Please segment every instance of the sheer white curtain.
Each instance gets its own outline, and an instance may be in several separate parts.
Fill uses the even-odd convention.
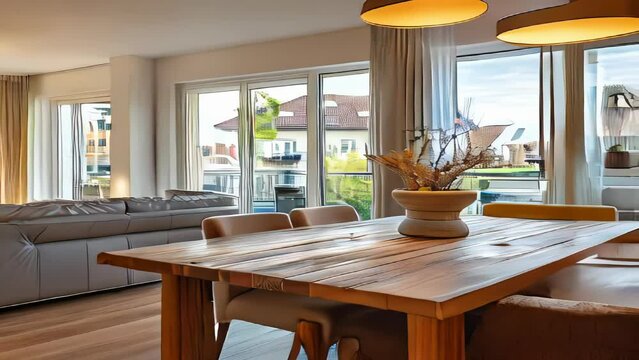
[[[71,174],[72,178],[72,198],[76,200],[82,199],[82,195],[83,181],[86,177],[86,171],[85,142],[81,108],[81,104],[71,104],[71,132],[72,160],[72,170]],[[99,144],[93,144],[96,146]]]
[[[566,139],[565,126],[565,95],[564,68],[563,64],[564,58],[564,54],[563,50],[556,51],[552,49],[544,54],[544,70],[543,77],[544,91],[544,121],[545,127],[544,131],[548,134],[545,153],[546,157],[545,162],[546,168],[547,190],[544,194],[544,202],[552,204],[561,204],[565,203],[565,183],[566,179],[565,164],[566,159],[565,154]]]
[[[551,141],[548,147],[546,162],[546,171],[548,186],[545,199],[547,203],[584,205],[601,203],[601,165],[602,161],[601,144],[597,136],[596,116],[585,112],[586,101],[593,101],[586,98],[584,77],[585,71],[583,45],[570,45],[559,51],[552,51],[546,58],[545,65],[547,65],[545,77],[548,81],[548,96],[545,100],[547,122]]]
[[[427,127],[433,129],[451,129],[456,114],[455,95],[456,52],[452,28],[424,29],[396,29],[372,27],[371,42],[371,96],[372,100],[371,123],[373,142],[372,151],[377,154],[404,149],[418,135],[414,130],[421,130]],[[403,214],[404,210],[392,199],[391,191],[404,185],[399,177],[385,169],[374,166],[374,217],[383,217]]]
[[[452,129],[458,108],[456,102],[457,96],[456,46],[455,42],[454,31],[452,27],[438,27],[423,30],[422,36],[424,59],[424,100],[425,126],[430,129],[437,129],[448,130]]]
[[[199,94],[187,94],[186,108],[187,114],[184,126],[184,137],[185,144],[184,160],[183,162],[184,166],[183,170],[185,181],[184,187],[188,190],[202,190],[203,184],[202,157],[201,148],[199,144],[199,134],[198,127],[200,122],[196,120],[199,118]],[[191,122],[190,119],[197,119]]]
[[[599,109],[597,97],[597,64],[592,64],[588,61],[582,58],[584,65],[584,100],[585,104],[584,125],[584,131],[586,155],[586,160],[589,183],[586,192],[588,193],[585,204],[600,205],[602,201],[604,159],[605,145],[603,137],[600,137],[598,131],[598,121]],[[582,54],[585,55],[582,48]]]

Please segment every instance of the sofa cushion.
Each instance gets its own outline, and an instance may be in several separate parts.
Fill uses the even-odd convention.
[[[102,252],[124,250],[128,250],[128,238],[124,235],[119,236],[107,237],[87,240],[88,275],[89,287],[90,291],[119,287],[128,285],[128,272],[125,268],[108,265],[97,264],[97,255]]]
[[[227,195],[215,193],[206,193],[202,194],[193,194],[175,195],[170,198],[169,202],[171,210],[188,209],[210,207],[216,207],[237,206],[237,198],[231,195]]]
[[[89,291],[87,247],[86,240],[77,240],[37,245],[40,258],[40,298],[43,299],[85,292]]]
[[[9,223],[19,227],[29,240],[36,244],[61,241],[92,238],[124,234],[126,233],[129,222],[129,216],[124,214],[98,214],[96,215],[84,215],[51,217],[47,217],[31,220],[14,220]]]
[[[148,232],[126,235],[129,247],[131,249],[143,247],[168,244],[168,231],[157,231],[155,232]],[[129,284],[135,284],[161,280],[161,275],[157,273],[147,272],[129,269]]]
[[[203,238],[201,227],[196,227],[192,228],[173,229],[168,231],[168,242],[171,243],[185,242],[189,241],[202,240]]]
[[[117,200],[76,201],[62,200],[35,202],[23,205],[0,205],[0,222],[6,223],[10,223],[14,221],[23,221],[54,217],[74,216],[83,215],[125,214],[126,208],[124,201],[115,199]]]
[[[129,213],[155,212],[160,211],[166,211],[171,209],[167,200],[162,198],[156,197],[141,197],[139,198],[125,198],[121,199],[126,203],[126,212]]]
[[[183,195],[176,195],[169,199],[155,198],[145,197],[147,198],[124,198],[128,213],[136,213],[191,209],[207,208],[233,206],[237,206],[237,199],[230,195],[225,195],[214,193],[209,194]]]
[[[237,214],[239,209],[235,206],[229,206],[225,207],[202,208],[190,209],[171,210],[171,228],[174,229],[194,227],[201,227],[201,224],[204,219],[213,216],[228,215]]]
[[[144,212],[134,212],[129,214],[130,219],[127,231],[127,233],[136,233],[153,231],[166,230],[171,229],[171,211],[165,210],[166,211]]]

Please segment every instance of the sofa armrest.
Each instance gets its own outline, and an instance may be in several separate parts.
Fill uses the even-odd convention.
[[[38,251],[33,243],[21,232],[17,226],[6,224],[0,224],[0,307],[26,302],[39,300],[39,284],[40,280],[39,276]]]
[[[595,358],[609,359],[618,358],[629,358],[639,353],[639,343],[636,339],[639,329],[639,309],[619,307],[595,303],[562,300],[515,295],[504,299],[489,307],[478,317],[475,330],[472,334],[468,348],[468,359],[572,359]]]

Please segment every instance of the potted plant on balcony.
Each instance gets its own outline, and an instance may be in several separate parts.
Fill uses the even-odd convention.
[[[623,146],[618,144],[609,148],[606,153],[605,162],[605,168],[616,169],[626,169],[631,167],[630,160],[630,154],[628,151],[624,151]]]
[[[406,218],[399,226],[399,232],[408,236],[430,238],[455,238],[468,236],[469,232],[467,225],[460,219],[460,212],[477,200],[477,192],[457,190],[460,177],[465,171],[474,167],[490,163],[495,157],[493,149],[489,148],[492,144],[481,146],[472,146],[470,133],[480,128],[461,129],[457,125],[452,133],[441,131],[432,132],[422,131],[423,136],[401,152],[393,151],[386,155],[377,155],[365,154],[368,159],[398,174],[403,180],[404,188],[394,190],[392,196],[406,211]]]

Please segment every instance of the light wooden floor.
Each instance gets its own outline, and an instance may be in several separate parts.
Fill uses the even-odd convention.
[[[0,311],[0,360],[73,359],[160,359],[160,284],[152,284],[110,292],[79,297],[46,303],[31,305]],[[222,353],[222,359],[234,360],[255,359],[273,360],[286,359],[292,340],[292,333],[242,322],[233,322]],[[336,358],[334,347],[330,355],[331,360]],[[307,358],[301,353],[300,359]]]

